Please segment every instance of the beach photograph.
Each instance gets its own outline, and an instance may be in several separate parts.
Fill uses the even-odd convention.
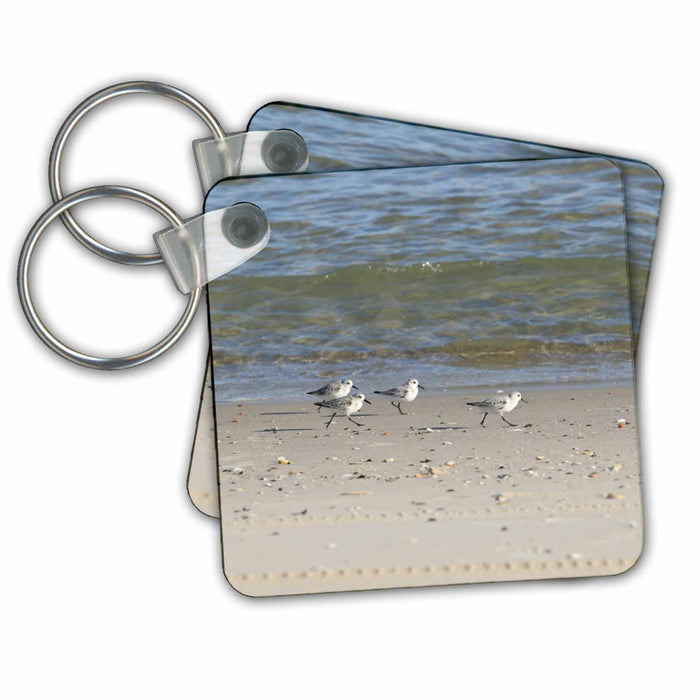
[[[249,123],[249,130],[292,130],[303,138],[309,151],[308,173],[387,167],[411,166],[540,158],[570,158],[581,153],[554,146],[424,125],[306,105],[272,102],[257,110]],[[625,216],[632,328],[635,348],[639,333],[660,209],[663,183],[655,169],[647,163],[620,157],[611,159],[622,171],[625,202]],[[192,454],[188,491],[195,506],[206,514],[218,517],[218,498],[216,450],[211,409],[210,372],[208,367]]]
[[[244,267],[209,284],[213,379],[224,568],[229,583],[243,594],[258,596],[480,582],[610,575],[628,570],[640,555],[643,537],[623,188],[620,168],[604,158],[578,158],[249,178],[222,182],[208,195],[207,210],[249,201],[264,211],[271,228],[270,245]]]

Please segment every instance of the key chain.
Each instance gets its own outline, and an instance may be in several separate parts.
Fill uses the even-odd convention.
[[[634,355],[663,185],[654,168],[638,161],[289,103],[269,103],[254,114],[245,132],[229,134],[199,101],[171,86],[134,81],[104,89],[77,106],[60,129],[50,159],[50,189],[54,203],[32,227],[21,253],[18,279],[21,302],[33,329],[54,352],[85,367],[112,369],[132,367],[159,356],[185,333],[208,284],[212,361],[202,404],[189,481],[193,501],[202,511],[221,518],[224,573],[235,590],[257,596],[489,581],[607,575],[629,570],[642,549],[641,502],[634,394]],[[28,273],[33,251],[44,229],[59,217],[82,245],[114,263],[139,265],[164,264],[187,301],[184,313],[168,336],[141,353],[123,358],[99,358],[70,349],[49,331],[38,316],[29,292]],[[64,196],[59,169],[67,138],[83,115],[114,97],[142,92],[164,96],[192,108],[212,134],[192,144],[204,196],[204,214],[184,220],[161,200],[126,186],[99,186]],[[158,253],[133,254],[103,245],[81,228],[69,210],[76,204],[107,196],[131,199],[159,211],[170,227],[153,235]]]
[[[250,172],[297,172],[305,167],[307,158],[303,141],[293,132],[226,133],[218,120],[199,100],[179,89],[162,83],[143,81],[131,81],[108,87],[93,94],[76,107],[61,126],[52,147],[49,160],[49,188],[54,205],[44,212],[31,229],[21,250],[18,267],[18,288],[21,305],[31,327],[45,345],[65,359],[87,368],[107,370],[125,369],[143,364],[158,357],[173,346],[189,327],[197,311],[208,275],[219,275],[240,265],[265,247],[270,233],[251,243],[224,231],[221,224],[242,225],[251,210],[237,207],[227,213],[183,219],[169,206],[156,197],[136,189],[116,185],[92,187],[64,196],[61,180],[61,164],[67,141],[77,124],[92,110],[114,98],[135,94],[148,94],[168,98],[185,106],[201,119],[211,132],[211,138],[194,142],[195,157],[202,186],[205,191],[217,180]],[[110,358],[90,355],[74,349],[57,338],[42,321],[32,299],[29,282],[29,270],[34,250],[43,232],[57,217],[79,243],[98,256],[120,264],[143,266],[165,264],[180,291],[188,295],[185,310],[171,331],[153,346],[132,355]],[[70,211],[75,205],[106,197],[126,199],[146,205],[161,214],[172,228],[154,235],[159,251],[152,253],[133,253],[106,246],[82,228]]]

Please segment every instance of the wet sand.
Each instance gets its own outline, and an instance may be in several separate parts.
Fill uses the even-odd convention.
[[[482,429],[478,409],[465,406],[465,394],[424,394],[403,408],[411,413],[403,417],[379,395],[354,418],[365,425],[359,428],[342,417],[325,429],[328,411],[318,414],[310,402],[254,403],[217,406],[225,573],[232,586],[244,594],[267,595],[503,580],[555,578],[613,574],[630,569],[642,549],[642,525],[636,421],[631,386],[608,389],[585,389],[524,391],[525,404],[506,416],[519,427],[510,428],[496,415],[490,415]],[[620,417],[626,420],[625,428],[617,428]]]

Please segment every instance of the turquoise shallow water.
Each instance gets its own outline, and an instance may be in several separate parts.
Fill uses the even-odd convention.
[[[239,270],[211,283],[209,289],[217,400],[293,398],[328,378],[351,375],[361,388],[390,386],[414,376],[431,389],[537,383],[545,384],[629,382],[632,376],[625,226],[620,170],[603,159],[560,160],[418,168],[233,180],[219,184],[206,200],[209,210],[248,200],[264,209],[272,224],[269,247]]]

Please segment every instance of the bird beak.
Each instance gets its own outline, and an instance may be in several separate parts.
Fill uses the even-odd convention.
[[[364,403],[366,403],[370,405],[372,405],[370,401],[368,399],[364,399]]]
[[[423,390],[426,390],[424,386],[423,388],[423,386],[419,384],[418,387],[419,388]]]
[[[524,403],[530,403],[524,399],[525,398],[521,398],[520,401]]]
[[[358,391],[359,391],[359,388],[353,384],[352,387],[354,389]]]

